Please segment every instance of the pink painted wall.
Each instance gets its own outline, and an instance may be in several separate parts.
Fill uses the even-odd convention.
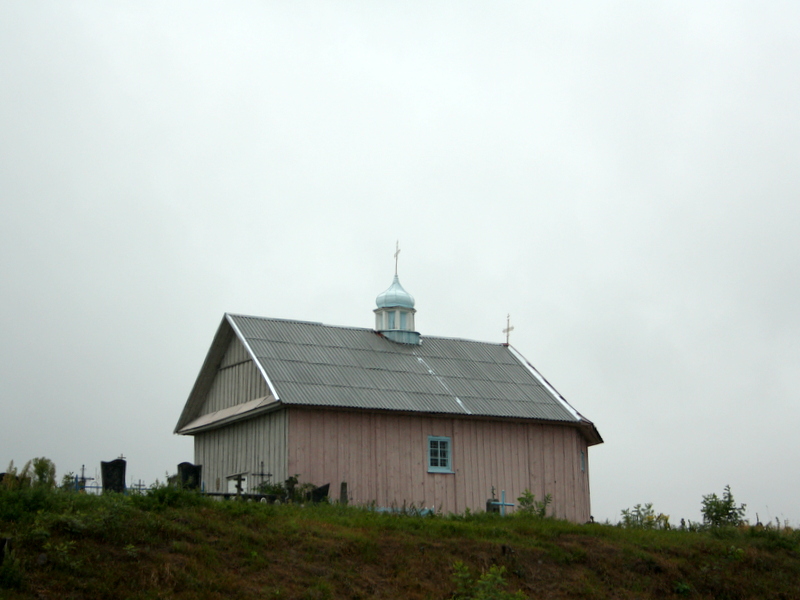
[[[506,421],[485,421],[466,418],[407,416],[385,413],[351,412],[296,408],[289,409],[288,436],[288,474],[300,474],[300,481],[319,485],[331,483],[331,497],[338,498],[341,481],[347,481],[350,501],[361,504],[373,502],[382,507],[402,506],[404,502],[447,512],[462,513],[467,509],[483,511],[492,487],[506,491],[507,501],[515,502],[527,487],[540,499],[549,492],[554,498],[548,515],[584,523],[590,516],[588,453],[585,440],[575,427]],[[452,439],[453,474],[427,473],[427,448],[428,436],[446,436]],[[585,471],[581,469],[581,451],[585,452]]]

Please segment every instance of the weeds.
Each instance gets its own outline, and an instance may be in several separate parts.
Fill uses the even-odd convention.
[[[0,538],[15,542],[4,550],[0,568],[0,597],[71,597],[79,584],[82,597],[156,598],[177,597],[193,600],[205,597],[276,598],[402,597],[408,600],[449,597],[466,600],[523,598],[521,592],[509,592],[508,579],[523,590],[552,590],[552,597],[605,597],[601,590],[615,589],[620,597],[652,598],[665,596],[789,598],[796,596],[797,575],[800,571],[800,532],[773,523],[751,527],[701,527],[698,531],[666,530],[666,524],[648,503],[622,512],[630,526],[580,525],[551,518],[538,518],[545,500],[520,501],[520,510],[508,517],[482,511],[453,515],[432,514],[423,518],[412,504],[391,513],[337,504],[265,504],[240,500],[214,501],[193,492],[159,486],[142,495],[90,495],[32,485],[0,490]]]
[[[158,484],[153,486],[145,494],[137,494],[130,496],[131,501],[133,505],[143,510],[162,510],[166,508],[189,507],[195,507],[209,504],[212,501],[198,492],[182,488],[178,486],[165,484]]]
[[[17,558],[16,553],[11,547],[11,543],[9,539],[5,538],[0,549],[0,589],[18,589],[22,587],[23,579],[22,571],[19,558]]]
[[[666,530],[670,529],[669,516],[662,513],[656,514],[652,507],[652,503],[648,503],[644,505],[638,504],[631,509],[624,509],[621,511],[622,521],[620,525],[625,528],[634,529],[653,529]]]
[[[453,596],[453,600],[525,600],[525,595],[520,591],[512,593],[505,590],[506,584],[504,577],[506,567],[494,565],[476,579],[472,575],[468,567],[462,561],[456,561],[453,567],[454,571],[453,580],[456,585],[456,590]]]
[[[286,479],[283,483],[273,483],[265,482],[259,485],[257,489],[259,493],[272,497],[276,500],[283,503],[300,503],[310,498],[312,491],[317,487],[310,483],[299,483],[300,474],[296,474]]]
[[[77,541],[71,540],[60,542],[46,542],[43,547],[49,559],[56,567],[71,571],[78,571],[82,565],[83,559],[73,556]]]
[[[534,493],[533,495],[527,487],[523,494],[517,499],[519,506],[517,513],[533,516],[542,519],[546,517],[546,512],[547,508],[552,502],[552,495],[547,493],[541,501],[536,501]]]

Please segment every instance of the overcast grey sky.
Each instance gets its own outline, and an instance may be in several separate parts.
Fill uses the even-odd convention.
[[[800,70],[800,5],[796,2],[226,2],[0,2],[0,468],[41,455],[54,459],[60,475],[125,454],[130,478],[151,482],[192,456],[192,440],[171,434],[223,314],[233,312],[371,328],[375,296],[391,284],[395,240],[401,240],[400,281],[416,298],[420,333],[501,342],[507,312],[512,314],[512,342],[582,414],[595,422],[606,443],[590,451],[594,516],[617,521],[620,509],[649,501],[673,519],[700,520],[700,498],[729,484],[752,518],[799,521],[800,241]]]

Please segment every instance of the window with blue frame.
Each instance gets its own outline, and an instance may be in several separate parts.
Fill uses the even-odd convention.
[[[435,473],[453,473],[452,466],[452,452],[451,439],[447,437],[428,436],[428,472]]]
[[[387,329],[391,330],[395,329],[395,311],[390,311],[386,314],[388,314],[388,325]]]

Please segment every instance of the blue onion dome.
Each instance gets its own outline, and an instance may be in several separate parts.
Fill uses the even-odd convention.
[[[413,296],[406,291],[400,283],[397,275],[395,275],[392,285],[386,290],[377,296],[376,303],[378,308],[393,307],[400,307],[413,309],[415,302]]]

